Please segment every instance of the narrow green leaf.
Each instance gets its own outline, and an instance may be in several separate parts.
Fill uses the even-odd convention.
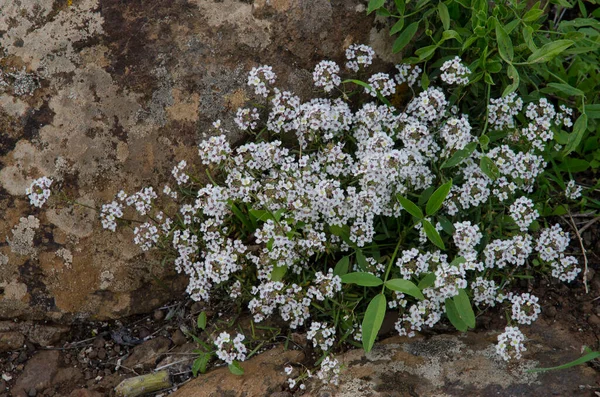
[[[197,327],[200,329],[205,330],[207,325],[207,316],[205,312],[203,311],[198,315],[197,322]]]
[[[467,294],[464,289],[459,289],[459,294],[453,298],[457,311],[460,317],[467,326],[471,328],[475,328],[475,315],[473,311],[471,303]]]
[[[445,250],[445,246],[441,237],[438,232],[434,227],[428,220],[424,219],[423,218],[422,222],[425,232],[429,240],[435,245],[443,250]]]
[[[528,370],[527,372],[542,372],[554,370],[560,370],[565,369],[585,363],[600,357],[600,352],[589,352],[589,353],[577,359],[565,364],[558,366],[546,368],[536,368]]]
[[[533,35],[534,29],[530,26],[524,26],[522,30],[522,32],[523,38],[529,50],[533,52],[537,50],[537,46],[536,46],[534,41],[533,40]]]
[[[359,249],[357,249],[356,252],[356,258],[358,266],[361,270],[366,271],[369,265],[363,252]]]
[[[392,279],[385,282],[385,286],[390,289],[394,291],[401,292],[408,295],[412,296],[420,300],[424,300],[425,298],[422,293],[418,286],[412,282],[404,279],[396,278],[397,279]]]
[[[240,376],[244,374],[244,371],[241,365],[238,361],[233,361],[232,363],[228,365],[228,368],[231,373],[235,375]]]
[[[390,36],[394,35],[400,31],[401,31],[404,26],[404,22],[405,22],[404,18],[400,18],[392,27],[390,30]]]
[[[446,5],[442,2],[441,1],[438,5],[438,13],[443,26],[444,30],[448,30],[450,27],[450,17],[448,9]]]
[[[441,165],[441,169],[453,167],[457,165],[470,156],[476,148],[478,143],[474,142],[468,144],[465,148],[457,151],[448,159]]]
[[[396,8],[398,12],[401,16],[403,16],[405,11],[405,0],[395,0]]]
[[[482,156],[480,160],[480,168],[484,174],[494,181],[499,177],[499,172],[498,168],[492,160],[487,156]]]
[[[341,276],[345,275],[348,271],[349,267],[349,256],[345,256],[339,260],[336,265],[333,271],[334,275]]]
[[[430,287],[434,285],[435,281],[436,278],[435,273],[427,273],[420,281],[418,285],[419,290],[423,290]]]
[[[588,122],[588,118],[586,113],[582,113],[578,118],[575,123],[573,128],[573,132],[569,135],[569,139],[563,153],[566,155],[577,149],[584,135],[587,130]]]
[[[412,39],[416,33],[418,29],[419,24],[418,22],[414,22],[408,26],[398,37],[394,42],[392,49],[393,53],[397,53],[401,51]]]
[[[480,145],[483,150],[487,150],[490,140],[489,136],[485,135],[481,135],[478,140]]]
[[[230,202],[230,207],[235,216],[239,219],[247,230],[249,232],[250,232],[256,229],[255,228],[250,221],[233,202]]]
[[[462,332],[467,332],[468,327],[459,315],[454,302],[452,299],[446,299],[445,304],[446,314],[449,320],[456,329]]]
[[[410,214],[415,217],[419,219],[423,219],[424,215],[421,209],[411,201],[410,200],[399,195],[397,197],[400,203],[405,210]]]
[[[372,348],[385,316],[387,302],[384,294],[378,294],[372,299],[367,308],[365,314],[362,324],[362,341],[365,352],[369,352]]]
[[[349,284],[356,284],[360,286],[373,287],[382,285],[384,283],[381,279],[370,273],[364,272],[353,272],[341,276],[342,283]]]
[[[513,61],[514,53],[512,42],[509,36],[499,22],[496,19],[495,23],[495,27],[498,46],[498,50],[500,55],[507,63],[511,63]]]
[[[548,83],[547,86],[554,88],[559,91],[571,96],[585,96],[585,93],[582,91],[567,84],[561,83]]]
[[[570,47],[575,43],[570,40],[558,40],[546,44],[532,53],[527,59],[527,63],[531,64],[545,62],[553,58]]]
[[[428,201],[426,205],[426,214],[430,216],[436,213],[441,207],[444,201],[448,195],[451,189],[452,185],[452,180],[445,183],[437,189],[431,196]]]

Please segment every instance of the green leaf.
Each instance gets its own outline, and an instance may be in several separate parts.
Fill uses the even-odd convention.
[[[582,91],[567,84],[561,83],[548,83],[547,86],[554,88],[559,91],[571,96],[585,96],[585,93]]]
[[[422,222],[425,232],[429,240],[435,245],[443,250],[445,250],[445,246],[441,237],[438,232],[434,227],[428,220],[424,219],[423,218]]]
[[[251,232],[251,231],[255,230],[255,228],[250,221],[233,202],[230,202],[230,207],[235,216],[239,219],[247,230],[247,231]]]
[[[270,276],[271,281],[281,281],[285,275],[287,271],[287,266],[274,266],[274,267]]]
[[[418,22],[414,22],[408,26],[398,37],[394,42],[392,49],[393,53],[397,53],[401,51],[412,39],[416,33],[418,29],[419,24]]]
[[[206,329],[207,323],[207,316],[205,312],[203,311],[198,315],[197,322],[197,328],[204,330]]]
[[[401,16],[403,16],[405,11],[405,0],[395,0],[396,8],[398,12]]]
[[[357,249],[356,252],[356,258],[358,266],[361,270],[366,271],[369,265],[363,252],[359,249]]]
[[[445,302],[446,315],[454,327],[458,330],[462,332],[467,332],[468,327],[459,315],[454,302],[452,299],[446,299]]]
[[[442,2],[441,1],[438,5],[438,13],[443,26],[444,30],[448,30],[450,27],[450,17],[448,9],[446,5]]]
[[[495,27],[498,46],[498,50],[500,55],[507,63],[511,63],[514,56],[514,52],[512,42],[509,36],[499,22],[496,19],[495,23]]]
[[[441,165],[441,169],[453,167],[457,165],[470,156],[477,147],[477,143],[473,142],[468,144],[465,148],[457,151],[448,159]]]
[[[424,71],[421,75],[421,87],[426,90],[429,86],[430,81],[427,73]]]
[[[342,283],[349,284],[356,284],[360,286],[373,287],[382,285],[384,283],[381,279],[370,273],[364,272],[353,272],[341,276]]]
[[[405,210],[410,214],[415,217],[419,219],[423,219],[424,215],[421,209],[411,201],[410,200],[399,195],[397,197],[400,203]]]
[[[522,32],[523,38],[529,50],[533,52],[537,50],[537,46],[536,46],[534,41],[533,40],[533,35],[534,29],[530,26],[524,26],[522,30]]]
[[[252,209],[250,210],[249,211],[250,215],[256,219],[258,221],[262,221],[273,220],[274,218],[270,211],[264,210],[260,210]]]
[[[362,324],[362,341],[365,352],[369,352],[372,348],[385,316],[387,302],[386,301],[385,295],[380,293],[373,298],[367,307]]]
[[[586,113],[582,113],[578,118],[575,123],[573,128],[573,132],[569,135],[569,139],[566,145],[563,153],[566,155],[577,149],[584,135],[587,130],[588,122],[588,118]]]
[[[600,357],[600,352],[590,352],[585,355],[577,359],[565,364],[558,366],[546,368],[536,368],[528,370],[527,372],[542,372],[554,370],[560,370],[565,369],[585,363]]]
[[[435,273],[427,273],[420,281],[418,285],[419,290],[423,290],[434,285],[435,281],[436,278]]]
[[[583,159],[567,157],[563,161],[559,166],[559,170],[574,173],[581,172],[586,170],[590,167],[590,163]]]
[[[533,22],[537,20],[544,14],[544,10],[537,8],[531,8],[523,17],[523,21],[526,22]]]
[[[345,275],[348,271],[349,267],[349,256],[345,256],[339,260],[336,265],[333,271],[334,275],[341,276]]]
[[[444,184],[437,189],[431,196],[428,201],[426,205],[426,213],[430,216],[436,213],[441,207],[444,201],[448,195],[451,189],[452,185],[452,180],[450,180]]]
[[[244,374],[244,370],[243,369],[238,361],[233,361],[232,363],[228,365],[228,368],[231,373],[235,375],[240,376]]]
[[[459,294],[453,298],[455,305],[458,314],[462,320],[467,326],[471,328],[475,328],[475,315],[473,311],[471,303],[467,294],[464,289],[459,289]]]
[[[420,289],[412,282],[404,279],[396,278],[397,279],[392,279],[385,282],[385,286],[390,289],[394,291],[401,292],[414,297],[420,300],[424,300],[425,298],[422,293]]]
[[[195,359],[192,365],[192,373],[195,378],[199,373],[204,373],[206,372],[211,355],[208,353],[201,353],[199,357]]]
[[[481,135],[478,140],[480,145],[483,150],[487,150],[490,140],[489,136],[485,135]]]
[[[494,181],[499,177],[499,172],[498,168],[494,162],[487,156],[482,156],[480,160],[480,168],[484,174]]]
[[[404,18],[400,18],[392,27],[390,30],[390,36],[391,36],[401,31],[404,26],[404,22],[405,22]]]
[[[450,266],[454,266],[457,267],[461,264],[466,263],[466,259],[464,257],[460,256],[457,256],[450,264]]]
[[[380,8],[384,5],[386,0],[370,0],[368,4],[367,15],[376,10]]]
[[[419,49],[415,51],[415,55],[417,55],[421,61],[431,56],[434,53],[438,46],[436,45],[430,45],[428,46],[419,48]]]
[[[530,64],[545,62],[553,58],[570,47],[575,43],[570,40],[557,40],[546,44],[532,53],[527,59],[527,63]]]
[[[600,119],[600,104],[592,104],[588,105],[584,105],[584,113],[586,113],[589,119]]]
[[[507,73],[508,77],[512,80],[512,83],[505,88],[502,95],[505,96],[517,90],[518,86],[519,86],[520,80],[519,74],[515,67],[511,64],[509,64],[507,69]]]
[[[463,40],[459,33],[454,30],[447,30],[442,33],[442,39],[438,45],[447,40],[454,39],[458,41],[458,42],[462,44]]]

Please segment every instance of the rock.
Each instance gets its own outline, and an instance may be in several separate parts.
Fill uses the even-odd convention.
[[[329,394],[336,397],[431,396],[457,397],[468,396],[487,396],[510,397],[518,395],[533,397],[547,397],[552,390],[552,395],[567,396],[589,396],[588,391],[595,387],[598,378],[595,370],[586,366],[578,366],[567,370],[542,373],[527,373],[528,368],[549,367],[566,363],[580,357],[581,346],[577,346],[570,334],[559,325],[546,323],[542,318],[533,325],[522,329],[527,336],[526,351],[522,360],[512,363],[506,363],[495,354],[496,332],[470,332],[456,335],[450,334],[427,337],[418,335],[414,338],[396,336],[377,343],[369,354],[365,354],[363,350],[351,350],[336,358],[348,368],[341,373],[340,386]],[[321,385],[316,380],[309,382],[308,388],[311,392],[303,395],[309,397],[321,396]]]
[[[15,396],[22,397],[26,396],[31,389],[39,390],[43,390],[51,385],[53,378],[58,371],[59,361],[59,352],[55,350],[47,350],[39,352],[27,361],[22,373],[18,377],[13,388],[13,392]]]
[[[154,367],[161,354],[167,352],[171,343],[171,342],[168,338],[160,336],[156,338],[146,341],[132,350],[131,354],[123,363],[124,366],[128,368],[140,368],[149,369]]]
[[[165,317],[165,312],[162,310],[155,310],[153,314],[153,318],[157,321],[160,321],[164,319]]]
[[[47,347],[52,346],[58,342],[69,332],[70,328],[64,325],[49,324],[45,324],[29,321],[18,322],[10,321],[0,321],[0,335],[4,332],[17,332],[22,334],[32,342],[43,347]]]
[[[2,332],[0,335],[0,352],[5,352],[19,349],[24,346],[25,339],[24,335],[19,332]]]
[[[94,391],[90,391],[89,389],[76,389],[71,392],[68,396],[69,397],[103,397],[103,395],[99,393]]]
[[[280,390],[287,377],[284,372],[285,365],[291,362],[301,362],[304,358],[304,353],[293,350],[284,351],[283,347],[280,346],[260,354],[243,363],[244,375],[238,376],[231,374],[227,367],[222,367],[209,372],[192,380],[173,393],[170,397],[212,397],[216,393],[233,397],[240,396],[268,396],[272,393]]]
[[[549,306],[545,308],[544,308],[542,312],[544,316],[545,316],[548,318],[555,318],[557,314],[557,310],[555,306]]]
[[[177,329],[171,336],[171,339],[175,345],[179,346],[183,345],[187,342],[187,338],[186,337],[181,330]]]
[[[598,315],[594,314],[592,314],[588,319],[588,324],[599,329],[600,329],[600,318]]]
[[[132,242],[128,231],[111,232],[103,229],[96,212],[84,206],[57,205],[54,195],[44,208],[33,211],[24,192],[35,177],[48,176],[60,182],[61,189],[86,206],[97,207],[112,200],[121,189],[131,194],[150,184],[158,188],[171,180],[171,167],[182,159],[197,164],[198,131],[205,131],[215,119],[222,119],[232,142],[241,137],[234,125],[235,110],[251,97],[246,84],[246,74],[254,65],[271,64],[283,88],[305,96],[312,91],[307,82],[316,63],[325,58],[342,62],[344,49],[352,42],[371,44],[374,16],[356,10],[365,0],[256,0],[254,8],[250,1],[228,0],[216,1],[194,0],[155,2],[151,8],[143,1],[98,0],[61,1],[20,0],[2,8],[0,23],[3,72],[25,71],[28,83],[26,91],[0,86],[0,119],[2,167],[0,171],[0,207],[3,219],[0,225],[0,236],[9,236],[13,244],[0,246],[0,287],[4,291],[0,304],[1,317],[69,322],[78,319],[112,319],[151,311],[184,293],[188,280],[169,266],[161,266],[159,255],[144,252]],[[394,39],[384,34],[385,38],[390,46]]]

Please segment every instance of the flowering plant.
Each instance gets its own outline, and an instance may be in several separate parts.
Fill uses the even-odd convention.
[[[243,302],[257,323],[277,315],[292,329],[305,328],[314,348],[323,352],[318,378],[336,383],[340,364],[329,354],[339,343],[360,341],[367,352],[372,348],[387,310],[398,311],[397,333],[410,336],[447,318],[460,331],[475,327],[475,308],[502,305],[509,314],[509,327],[499,338],[498,352],[506,359],[521,356],[524,337],[516,325],[534,322],[541,310],[536,296],[511,292],[511,284],[520,277],[546,271],[568,283],[578,276],[577,258],[565,254],[570,238],[558,225],[547,226],[540,217],[544,204],[534,193],[536,185],[558,145],[551,139],[561,128],[571,126],[568,108],[558,108],[545,99],[526,104],[514,94],[490,100],[486,119],[482,123],[459,111],[458,96],[444,93],[459,90],[470,70],[457,58],[445,65],[439,87],[418,88],[420,68],[398,64],[398,74],[376,73],[366,80],[341,80],[339,66],[330,60],[319,63],[314,72],[315,86],[324,90],[325,96],[304,102],[291,92],[273,87],[277,77],[270,66],[252,69],[248,82],[263,105],[239,109],[235,118],[237,127],[255,136],[254,141],[233,148],[227,140],[227,132],[219,121],[213,124],[212,136],[199,143],[199,157],[211,181],[201,185],[183,161],[173,169],[174,183],[157,192],[150,186],[132,194],[119,192],[114,201],[101,207],[102,226],[114,232],[128,207],[145,220],[134,229],[135,241],[144,251],[156,246],[172,258],[176,270],[189,276],[188,294],[198,302],[225,297]],[[214,341],[217,356],[232,366],[246,357],[243,334],[233,338],[224,331]],[[360,73],[371,64],[374,51],[365,45],[352,45],[347,52],[349,70]],[[403,107],[393,106],[386,97],[395,94],[398,85],[408,85],[412,96]],[[570,200],[577,190],[574,185],[561,199]],[[165,202],[177,202],[176,211],[167,212]],[[284,137],[295,136],[295,144],[283,145]]]

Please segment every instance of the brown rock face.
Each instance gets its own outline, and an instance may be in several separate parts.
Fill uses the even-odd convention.
[[[17,380],[14,387],[13,395],[18,397],[25,396],[33,389],[41,391],[50,386],[54,377],[58,371],[59,363],[59,351],[41,351],[28,361],[22,373]]]
[[[186,280],[175,274],[170,263],[163,267],[155,255],[145,254],[131,242],[132,236],[126,229],[113,233],[102,229],[95,211],[84,206],[99,207],[122,189],[131,193],[151,184],[160,188],[169,180],[170,170],[180,160],[195,161],[200,136],[214,120],[221,118],[233,141],[240,137],[232,121],[234,111],[251,96],[246,89],[246,74],[254,65],[271,64],[278,75],[278,84],[307,97],[313,66],[324,57],[342,62],[344,48],[355,41],[371,44],[377,49],[385,48],[384,34],[372,28],[372,17],[366,17],[362,0],[288,0],[266,1],[229,0],[217,1],[195,0],[100,0],[58,1],[21,0],[0,2],[0,48],[4,48],[0,68],[0,236],[9,238],[8,244],[0,244],[0,318],[49,319],[66,323],[74,318],[108,319],[149,311],[184,291]],[[43,209],[32,208],[23,194],[33,179],[44,175],[54,178],[54,186],[85,206],[60,201],[56,194]],[[387,62],[390,56],[379,52]]]
[[[231,374],[226,366],[199,376],[171,395],[173,397],[212,397],[229,396],[233,397],[242,396],[268,396],[274,392],[280,391],[287,378],[284,368],[287,364],[301,362],[304,357],[302,352],[289,350],[285,352],[281,346],[260,354],[243,363],[244,375],[238,376]]]

